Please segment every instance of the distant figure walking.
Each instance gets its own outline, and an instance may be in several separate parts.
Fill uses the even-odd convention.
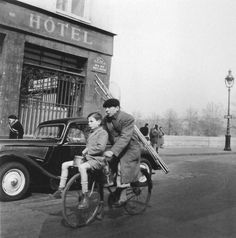
[[[146,123],[145,126],[144,126],[140,128],[140,132],[144,135],[147,140],[149,140],[149,135],[148,137],[149,133],[148,123]]]
[[[152,146],[156,151],[158,154],[158,145],[159,133],[159,129],[157,123],[152,129],[151,127],[150,134],[150,141]]]
[[[22,139],[24,134],[23,126],[21,124],[18,120],[18,119],[15,115],[11,115],[7,118],[9,119],[9,124],[8,124],[10,132],[9,130],[9,139]]]
[[[164,136],[165,134],[161,126],[159,128],[159,136],[158,143],[158,147],[163,148],[164,148]]]

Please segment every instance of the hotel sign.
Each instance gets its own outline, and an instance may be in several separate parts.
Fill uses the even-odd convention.
[[[89,39],[89,33],[88,31],[78,27],[76,27],[67,23],[56,21],[52,17],[44,18],[41,16],[37,14],[30,13],[29,17],[29,21],[28,23],[30,28],[36,30],[43,31],[47,34],[57,34],[57,36],[64,38],[68,35],[69,35],[69,39],[72,41],[83,43],[87,45],[93,45],[93,43],[92,39]],[[14,17],[16,16],[11,13],[10,16],[12,15]]]
[[[74,45],[104,53],[112,55],[113,47],[113,34],[108,34],[102,33],[98,31],[92,27],[86,28],[86,26],[82,25],[78,22],[64,21],[60,19],[55,17],[51,17],[50,15],[56,16],[56,14],[52,14],[49,12],[50,16],[45,14],[30,10],[21,6],[15,5],[8,2],[0,1],[0,25],[3,25],[15,28],[19,31],[19,30],[28,32],[30,34],[42,36],[54,39],[58,41],[67,42]]]

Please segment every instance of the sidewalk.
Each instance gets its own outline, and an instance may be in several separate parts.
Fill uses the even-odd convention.
[[[236,154],[236,148],[232,148],[231,147],[232,151],[224,151],[224,148],[218,148],[201,147],[175,148],[165,147],[167,148],[160,149],[159,147],[159,155],[162,156],[173,156],[192,155],[217,155]]]

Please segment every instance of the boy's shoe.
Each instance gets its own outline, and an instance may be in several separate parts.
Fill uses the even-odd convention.
[[[99,212],[96,216],[97,221],[98,220],[102,220],[104,215],[102,211],[100,214]]]
[[[54,199],[58,199],[62,198],[62,193],[63,189],[58,189],[56,192],[51,195]]]
[[[83,196],[83,198],[80,202],[78,206],[78,209],[84,209],[89,207],[89,200],[88,195],[86,192]]]
[[[96,219],[101,220],[103,219],[104,215],[104,206],[103,202],[100,202],[100,206],[98,212],[96,216]]]

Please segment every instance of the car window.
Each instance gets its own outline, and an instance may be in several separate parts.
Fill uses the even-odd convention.
[[[59,124],[57,125],[45,125],[38,127],[35,133],[35,136],[33,137],[40,138],[50,138],[59,139],[61,138],[64,127],[64,125],[63,124]]]
[[[84,133],[86,140],[87,140],[91,130],[90,129],[88,125],[89,124],[82,125],[82,128],[81,128]]]
[[[86,142],[86,138],[84,133],[80,125],[75,124],[71,124],[69,128],[68,127],[68,131],[66,139],[68,142],[75,143],[84,143]]]

